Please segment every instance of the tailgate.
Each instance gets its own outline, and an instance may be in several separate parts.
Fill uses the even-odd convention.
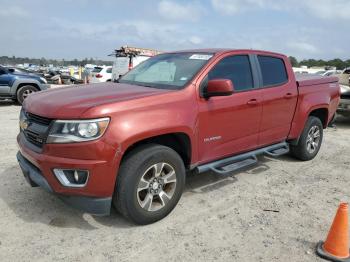
[[[296,75],[296,80],[298,87],[305,86],[319,85],[323,84],[332,83],[336,83],[339,81],[338,77],[332,76],[323,77],[325,76],[306,75]]]

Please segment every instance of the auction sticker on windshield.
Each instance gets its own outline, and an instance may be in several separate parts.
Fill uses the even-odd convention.
[[[208,60],[214,55],[204,54],[194,54],[190,56],[189,59],[193,59],[204,60]]]

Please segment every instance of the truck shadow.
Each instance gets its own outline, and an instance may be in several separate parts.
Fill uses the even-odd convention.
[[[28,223],[40,223],[45,224],[49,227],[68,228],[75,228],[85,230],[95,230],[101,226],[124,228],[136,227],[112,208],[111,215],[102,217],[94,216],[86,214],[65,204],[56,196],[46,192],[40,188],[31,188],[25,180],[18,166],[16,165],[0,173],[0,178],[2,182],[0,186],[0,197],[15,214],[19,218]],[[212,172],[208,172],[200,174],[193,172],[187,173],[187,178],[184,197],[191,197],[191,194],[203,194],[220,189],[228,185],[238,182],[237,174],[247,173],[243,175],[258,174],[268,171],[270,168],[267,164],[271,161],[280,161],[275,159],[274,160],[260,155],[258,165],[242,169],[227,176],[221,176]],[[287,156],[280,159],[284,161],[291,158]]]
[[[114,211],[111,212],[111,216],[107,217],[98,217],[86,214],[67,205],[56,196],[46,192],[40,188],[31,188],[25,180],[18,166],[17,165],[7,169],[0,174],[0,178],[2,182],[0,186],[0,198],[8,206],[10,210],[14,212],[15,216],[29,223],[38,223],[45,224],[49,227],[68,228],[75,228],[85,230],[98,230],[99,224],[106,225],[111,225],[122,228],[134,226],[132,224]]]
[[[237,171],[233,172],[228,175],[221,175],[211,171],[199,174],[200,173],[192,172],[188,173],[186,180],[186,187],[185,192],[196,193],[205,193],[217,190],[225,186],[238,182],[237,174],[247,173],[245,175],[253,174],[257,174],[268,171],[271,168],[265,163],[267,163],[273,160],[264,156],[258,156],[258,164],[249,167],[243,168]]]

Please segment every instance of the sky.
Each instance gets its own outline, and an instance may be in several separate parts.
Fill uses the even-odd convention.
[[[301,59],[313,58],[317,59],[350,58],[350,0],[201,0],[126,0],[122,1],[114,0],[0,0],[0,55],[15,56],[22,57],[68,59],[96,58],[110,60],[108,56],[113,50],[123,45],[151,48],[166,51],[199,48],[221,47],[226,48],[251,48],[278,52]]]

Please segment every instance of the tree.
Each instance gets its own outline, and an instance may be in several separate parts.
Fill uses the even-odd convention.
[[[299,67],[299,64],[298,60],[294,57],[293,56],[289,56],[289,59],[293,67]]]

